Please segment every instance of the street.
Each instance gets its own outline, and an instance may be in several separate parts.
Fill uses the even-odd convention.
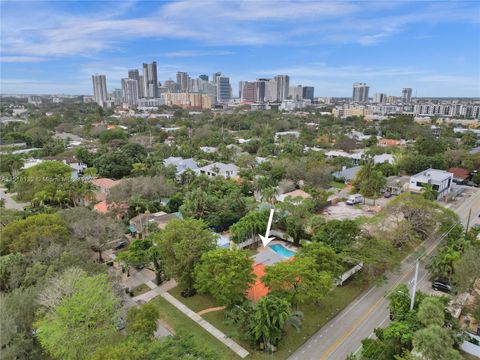
[[[416,256],[412,254],[402,262],[400,268],[397,272],[387,274],[387,281],[379,287],[375,286],[370,288],[329,322],[325,325],[289,357],[290,360],[306,360],[310,359],[321,360],[343,360],[351,353],[358,351],[361,345],[361,340],[372,335],[375,328],[387,326],[389,321],[388,301],[385,297],[385,293],[391,290],[401,283],[408,284],[414,276],[415,270]],[[470,226],[478,222],[478,215],[480,211],[480,189],[475,189],[471,196],[465,199],[455,206],[447,206],[458,215],[462,224],[466,226],[468,222],[469,213],[471,213]],[[431,292],[428,273],[421,262],[419,269],[418,280],[418,290]],[[426,240],[423,245],[426,257],[434,252],[441,241],[438,237],[433,237]]]
[[[25,203],[19,203],[12,199],[12,193],[6,193],[6,189],[2,188],[0,188],[0,198],[5,200],[5,208],[8,209],[13,209],[23,211],[25,206],[29,204]]]

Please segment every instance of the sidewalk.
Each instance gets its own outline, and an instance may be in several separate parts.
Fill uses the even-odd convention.
[[[187,316],[198,324],[216,338],[228,347],[238,355],[242,358],[248,357],[249,352],[243,348],[223,333],[190,309],[167,292],[162,292],[160,295],[167,301]]]

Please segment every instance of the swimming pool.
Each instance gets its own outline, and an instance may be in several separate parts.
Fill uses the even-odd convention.
[[[270,245],[270,246],[274,252],[275,251],[278,254],[283,257],[289,258],[295,255],[295,252],[289,250],[282,245],[280,244],[272,244],[274,245]]]

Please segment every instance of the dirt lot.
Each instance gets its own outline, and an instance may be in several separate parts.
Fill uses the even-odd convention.
[[[380,206],[374,206],[359,204],[351,206],[348,205],[344,202],[340,202],[326,208],[322,213],[325,218],[329,220],[340,220],[353,219],[364,216],[373,216],[380,210]]]

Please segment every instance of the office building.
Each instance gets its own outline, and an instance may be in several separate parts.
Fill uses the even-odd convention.
[[[143,63],[143,74],[144,96],[146,98],[158,98],[158,86],[157,69],[157,65],[156,60],[150,64]]]
[[[288,98],[296,101],[301,100],[303,100],[303,87],[300,85],[296,86],[293,86],[289,87],[289,91]]]
[[[209,81],[209,79],[208,75],[204,74],[200,75],[199,74],[199,78],[207,82]]]
[[[106,106],[107,96],[106,76],[105,75],[101,75],[95,74],[96,75],[92,75],[93,91],[94,95],[94,100],[98,105],[102,107]]]
[[[310,86],[304,86],[303,89],[303,99],[309,99],[312,103],[314,100],[314,87]]]
[[[277,91],[276,100],[279,101],[283,101],[283,100],[288,98],[289,90],[289,76],[287,75],[278,75],[274,77],[277,87]]]
[[[377,103],[381,104],[382,103],[386,103],[387,99],[387,94],[381,93],[376,93],[374,96],[374,102]]]
[[[231,88],[230,81],[229,77],[228,77],[221,75],[220,76],[216,76],[215,79],[217,90],[217,102],[221,103],[225,103],[229,101],[231,98]]]
[[[215,85],[217,82],[217,78],[221,76],[222,76],[221,72],[216,72],[214,73],[213,73],[212,77],[212,81]]]
[[[246,82],[247,81],[239,81],[238,89],[239,95],[240,96],[238,96],[241,100],[242,98],[243,87]]]
[[[352,98],[353,102],[365,103],[368,102],[368,98],[369,88],[365,83],[354,83],[353,86],[353,93]]]
[[[177,72],[176,77],[176,81],[179,86],[180,90],[180,91],[185,92],[189,90],[190,82],[190,78],[187,72]]]
[[[412,94],[412,88],[403,88],[402,93],[402,102],[405,103],[409,103],[411,102]]]
[[[133,106],[137,104],[137,100],[139,99],[138,92],[138,81],[133,79],[127,78],[122,79],[123,102],[123,103],[129,106]]]
[[[240,82],[242,83],[241,100],[243,102],[256,102],[257,96],[257,84],[256,82],[252,82],[244,81],[245,82]]]

